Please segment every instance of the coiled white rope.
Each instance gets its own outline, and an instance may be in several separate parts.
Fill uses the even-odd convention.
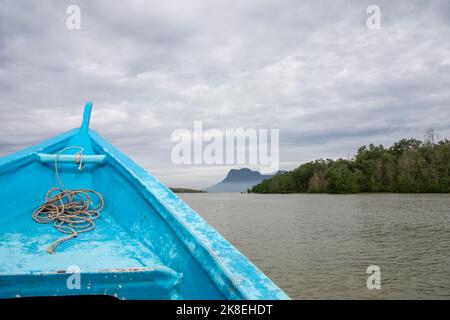
[[[57,246],[63,242],[69,240],[78,236],[78,234],[93,230],[96,226],[94,220],[100,217],[100,213],[104,206],[104,200],[102,196],[99,192],[89,189],[74,189],[70,190],[66,189],[60,178],[58,171],[58,158],[64,152],[70,149],[75,149],[79,150],[75,155],[75,163],[79,165],[78,170],[83,170],[82,156],[83,148],[76,146],[71,146],[63,149],[57,153],[55,160],[55,174],[60,187],[53,187],[47,192],[45,197],[46,201],[42,204],[33,212],[32,217],[36,222],[44,224],[52,222],[54,227],[62,233],[69,234],[71,236],[63,237],[55,241],[48,247],[47,252],[51,254],[55,253]]]

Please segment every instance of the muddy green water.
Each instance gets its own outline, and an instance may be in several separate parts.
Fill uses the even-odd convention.
[[[294,299],[450,299],[450,194],[369,194],[347,195],[270,195],[224,194],[212,193],[208,194],[179,194],[184,200]],[[381,290],[368,290],[366,283],[368,275],[366,271],[369,265],[378,265],[381,269]]]

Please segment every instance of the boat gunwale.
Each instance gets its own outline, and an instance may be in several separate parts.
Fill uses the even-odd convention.
[[[5,173],[18,168],[26,165],[34,161],[37,157],[36,153],[41,152],[53,146],[57,149],[56,146],[64,143],[69,141],[72,137],[78,133],[79,128],[75,128],[70,130],[39,143],[21,150],[0,158],[0,174]]]

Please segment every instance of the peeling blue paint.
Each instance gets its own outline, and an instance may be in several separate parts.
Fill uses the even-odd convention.
[[[290,299],[287,295],[195,212],[168,188],[94,131],[88,128],[92,103],[86,103],[81,129],[74,129],[37,145],[0,159],[0,196],[3,206],[0,218],[0,298],[14,297],[90,294],[106,294],[125,299]],[[101,192],[105,199],[105,207],[96,229],[60,245],[56,254],[50,256],[45,250],[47,245],[62,235],[48,225],[37,224],[31,218],[32,210],[43,202],[46,191],[57,184],[54,174],[54,154],[65,147],[75,145],[85,148],[85,168],[81,172],[73,162],[74,154],[64,156],[59,167],[61,176],[67,188],[89,188]],[[66,282],[70,275],[65,271],[71,264],[80,267],[81,289],[68,289]]]

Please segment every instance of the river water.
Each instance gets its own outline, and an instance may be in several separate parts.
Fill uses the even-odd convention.
[[[315,194],[265,195],[229,193],[209,193],[205,194],[179,194],[183,199],[288,294],[292,299],[450,299],[450,194],[373,194],[339,195]],[[381,271],[381,289],[368,290],[367,285],[367,268],[371,265],[377,265]]]

